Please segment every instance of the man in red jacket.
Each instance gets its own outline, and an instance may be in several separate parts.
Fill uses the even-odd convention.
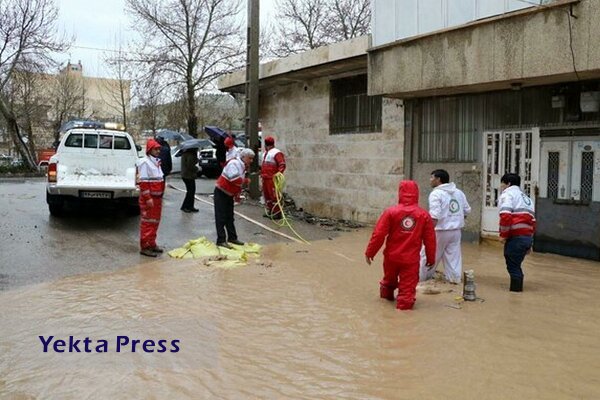
[[[532,199],[527,196],[520,188],[521,180],[519,175],[512,173],[508,173],[502,176],[500,187],[502,191],[498,201],[499,213],[500,218],[499,223],[499,231],[501,239],[504,244],[504,255],[508,272],[510,276],[510,292],[522,292],[523,288],[523,280],[524,276],[521,265],[525,257],[530,251],[532,246],[536,225],[535,213]]]
[[[384,275],[380,283],[380,297],[392,301],[394,300],[394,290],[398,287],[397,308],[401,310],[412,309],[415,301],[416,289],[419,280],[420,252],[423,244],[425,245],[426,263],[428,267],[433,266],[435,262],[436,241],[434,227],[429,213],[418,206],[419,190],[416,182],[410,180],[400,181],[398,194],[399,198],[399,204],[386,209],[380,217],[375,227],[365,253],[366,262],[370,265],[373,259],[387,238],[383,263]]]
[[[239,199],[243,185],[248,183],[245,173],[253,161],[255,154],[251,149],[246,148],[241,151],[239,156],[228,161],[216,182],[214,192],[214,208],[217,237],[216,245],[223,247],[231,248],[230,244],[243,245],[244,243],[238,240],[237,234],[234,223],[234,203],[236,199]]]
[[[261,167],[261,172],[263,191],[263,195],[265,202],[266,212],[265,216],[271,217],[274,219],[282,219],[281,211],[277,201],[274,182],[273,180],[275,175],[279,172],[284,173],[286,166],[284,153],[275,147],[275,139],[271,136],[267,136],[264,141],[265,145],[265,151]]]
[[[156,245],[157,232],[161,218],[162,206],[162,198],[165,186],[164,177],[159,156],[161,145],[153,139],[148,139],[146,146],[146,152],[147,156],[138,161],[137,169],[139,190],[140,189],[139,202],[141,218],[140,227],[140,245],[141,249],[140,254],[150,257],[157,257],[164,250]]]

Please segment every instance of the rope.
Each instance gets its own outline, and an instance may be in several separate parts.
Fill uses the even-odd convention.
[[[276,202],[272,209],[267,211],[273,223],[280,227],[288,226],[291,231],[303,242],[307,244],[311,244],[306,240],[299,234],[295,231],[286,215],[284,211],[283,202],[283,193],[285,186],[285,176],[281,172],[277,172],[273,178],[274,185],[276,198]],[[281,214],[281,219],[277,220],[273,219],[273,210],[278,207]]]

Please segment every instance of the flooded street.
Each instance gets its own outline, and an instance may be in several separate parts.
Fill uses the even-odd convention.
[[[0,293],[0,398],[23,399],[237,398],[304,399],[594,399],[600,392],[600,343],[597,336],[600,331],[600,263],[537,253],[525,260],[525,292],[510,294],[500,246],[490,245],[463,245],[465,269],[474,268],[478,296],[485,301],[459,303],[462,287],[436,283],[439,294],[418,294],[414,311],[398,312],[393,303],[378,299],[381,270],[381,254],[369,268],[362,255],[371,230],[367,229],[307,245],[282,243],[266,246],[261,259],[242,268],[228,269],[202,266],[198,261],[165,259],[126,269],[71,277]],[[40,335],[46,338],[107,340],[108,352],[77,353],[44,353]],[[116,353],[117,336],[168,341],[179,340],[179,352],[145,353],[129,343]]]

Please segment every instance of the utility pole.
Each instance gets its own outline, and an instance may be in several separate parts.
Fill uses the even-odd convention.
[[[247,52],[246,75],[245,93],[246,99],[246,116],[245,120],[246,124],[245,129],[247,137],[250,139],[250,148],[257,154],[250,168],[250,194],[251,198],[256,199],[260,198],[258,164],[258,151],[259,147],[258,128],[259,90],[259,0],[248,0]]]

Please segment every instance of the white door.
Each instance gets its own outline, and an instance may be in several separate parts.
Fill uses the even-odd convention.
[[[484,189],[482,213],[482,236],[498,236],[498,224],[499,218],[497,205],[500,194],[500,179],[506,173],[517,173],[521,178],[521,189],[535,201],[534,191],[538,181],[539,167],[539,128],[533,128],[525,130],[518,130],[488,131],[484,132],[483,164],[484,168]]]
[[[600,201],[600,139],[596,138],[555,138],[542,142],[541,150],[540,197],[561,200],[589,202],[590,201]]]

